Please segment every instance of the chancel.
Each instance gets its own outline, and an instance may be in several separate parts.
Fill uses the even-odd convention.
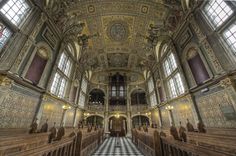
[[[0,0],[0,156],[139,156],[236,156],[236,0],[230,0]]]

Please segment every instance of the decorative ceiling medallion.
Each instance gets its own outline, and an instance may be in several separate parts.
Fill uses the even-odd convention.
[[[88,8],[88,12],[90,13],[94,13],[95,12],[95,8],[94,5],[89,5]]]
[[[129,35],[129,33],[128,24],[126,22],[122,21],[113,21],[108,24],[107,34],[110,39],[116,42],[121,42],[126,41]]]
[[[148,13],[149,7],[145,5],[142,5],[141,8],[141,13],[146,14]]]

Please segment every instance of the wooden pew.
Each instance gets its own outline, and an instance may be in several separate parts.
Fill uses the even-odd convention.
[[[148,132],[141,131],[137,129],[132,129],[132,140],[137,146],[140,150],[145,156],[150,156],[161,155],[160,141],[160,137],[159,132],[155,129],[149,129]]]
[[[0,138],[0,156],[6,155],[12,153],[13,153],[30,149],[33,149],[38,147],[44,145],[48,144],[48,139],[49,133],[38,133],[34,134],[28,134],[22,135],[24,134],[19,135],[11,136],[6,137],[6,136]]]
[[[0,156],[6,156],[4,155],[15,156],[32,156],[30,155],[37,156],[85,156],[90,154],[95,151],[99,144],[103,143],[104,134],[104,130],[102,129],[88,133],[86,129],[80,129],[80,130],[72,128],[68,128],[65,130],[65,134],[60,141],[55,141],[48,145],[48,139],[49,133],[42,133],[30,134],[14,136],[8,136],[0,138]],[[78,154],[75,154],[77,150]]]

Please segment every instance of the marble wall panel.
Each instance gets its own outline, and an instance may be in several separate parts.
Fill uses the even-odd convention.
[[[70,109],[66,111],[65,118],[65,127],[73,127],[74,116],[75,110],[74,109]]]

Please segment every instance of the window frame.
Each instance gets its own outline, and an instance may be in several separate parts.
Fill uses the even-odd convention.
[[[225,24],[230,20],[232,16],[234,16],[235,13],[234,12],[235,3],[230,2],[223,0],[226,4],[232,11],[232,14],[227,17],[221,24],[217,26],[218,25],[214,25],[214,23],[211,18],[206,12],[205,8],[209,3],[211,1],[205,1],[202,6],[201,9],[202,7],[201,11],[204,16],[204,17],[206,20],[208,24],[211,28],[213,30],[217,31],[223,27],[224,27]],[[230,5],[228,4],[232,4],[232,5]],[[233,7],[231,6],[233,5]]]
[[[22,29],[23,25],[24,25],[31,14],[33,9],[33,5],[31,1],[30,3],[30,0],[26,0],[24,1],[28,4],[29,8],[29,9],[25,16],[22,20],[19,25],[15,25],[11,20],[7,18],[7,16],[0,11],[0,16],[1,20],[0,20],[3,25],[11,32],[11,35],[9,35],[6,41],[0,49],[0,56],[1,58],[3,54],[4,55],[5,48],[6,48],[11,39],[15,34],[15,33],[19,31],[19,29]],[[1,1],[0,4],[0,10],[2,9],[5,4],[8,4],[6,3],[10,0],[5,0],[7,1]]]
[[[169,97],[172,99],[177,97],[185,93],[186,89],[184,83],[182,75],[179,68],[178,62],[174,53],[172,50],[169,50],[165,56],[162,63],[162,67],[164,75],[164,78],[165,84],[167,88]],[[169,67],[170,73],[171,74],[167,75],[165,69],[166,68],[164,64],[167,60],[169,63],[169,65],[172,65],[172,67]],[[176,76],[179,74],[181,84],[178,83],[176,79]],[[173,81],[174,88],[175,92],[176,93],[172,93],[173,89],[170,84],[171,81]],[[174,66],[173,65],[170,61],[171,55],[174,60],[175,61]],[[183,90],[181,89],[182,91],[179,90],[178,87],[180,84]]]
[[[235,21],[236,23],[236,16],[235,18],[236,12],[236,2],[232,1],[225,1],[226,4],[231,8],[233,12],[232,15],[227,18],[219,27],[215,28],[213,26],[211,22],[211,21],[207,15],[204,10],[204,7],[207,5],[208,1],[205,2],[204,1],[201,7],[201,13],[206,24],[210,27],[211,31],[212,32],[216,33],[217,36],[219,41],[222,46],[221,46],[225,51],[225,53],[229,60],[233,61],[231,62],[236,62],[236,50],[234,51],[228,43],[225,38],[223,33],[224,33],[226,29],[227,29],[234,24]],[[228,51],[230,52],[227,52]]]
[[[65,98],[65,94],[67,90],[72,72],[73,66],[73,60],[69,57],[72,57],[66,53],[68,53],[67,49],[64,49],[60,55],[59,59],[56,65],[56,71],[53,78],[50,89],[50,92],[60,98]],[[59,75],[59,79],[55,88],[56,88],[54,92],[52,88],[54,87],[55,78],[57,74]],[[69,72],[67,74],[66,70],[66,67],[68,62],[70,62]],[[65,80],[64,87],[63,87],[64,89],[62,93],[61,91],[62,81]],[[61,62],[63,55],[65,58],[66,62],[63,63],[61,67]]]

